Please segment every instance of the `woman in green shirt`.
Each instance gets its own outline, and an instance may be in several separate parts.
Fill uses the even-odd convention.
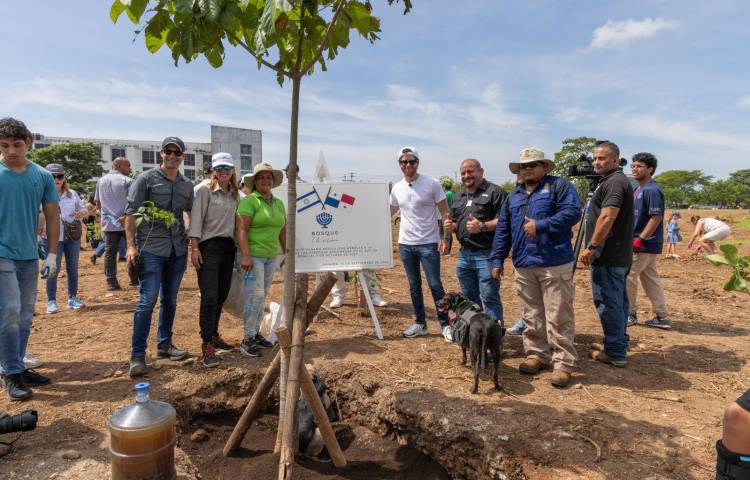
[[[244,185],[252,192],[240,200],[238,207],[237,240],[242,256],[241,267],[245,272],[245,289],[247,296],[244,312],[244,338],[240,346],[240,351],[247,356],[256,357],[261,356],[261,349],[273,346],[258,333],[266,299],[271,286],[274,269],[274,264],[280,245],[283,252],[286,252],[285,231],[286,212],[283,203],[272,194],[272,189],[281,184],[284,174],[279,170],[275,170],[269,163],[262,163],[255,166],[251,175],[246,175],[243,179]]]

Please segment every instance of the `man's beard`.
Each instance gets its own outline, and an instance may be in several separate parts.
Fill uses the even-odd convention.
[[[524,180],[524,185],[527,187],[531,187],[535,186],[538,182],[537,180],[529,178]]]

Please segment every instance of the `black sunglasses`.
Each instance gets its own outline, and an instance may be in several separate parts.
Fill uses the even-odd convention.
[[[53,174],[53,177],[56,179],[63,179],[66,177],[62,174]]]
[[[163,152],[167,155],[173,154],[176,156],[182,156],[182,152],[178,149],[164,149]]]
[[[528,163],[524,163],[519,165],[519,169],[523,170],[526,169],[531,169],[535,168],[540,165],[540,162],[532,162]]]
[[[416,161],[415,159],[413,160],[399,160],[399,163],[402,165],[415,165],[419,163],[417,159]]]
[[[213,168],[214,171],[219,172],[229,172],[233,170],[233,167],[225,165],[220,165],[218,166]]]

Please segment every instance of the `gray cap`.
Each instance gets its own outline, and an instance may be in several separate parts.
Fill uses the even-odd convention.
[[[185,145],[183,141],[179,138],[177,137],[167,137],[162,141],[161,148],[162,150],[169,145],[172,144],[179,148],[180,152],[185,152]]]
[[[50,164],[49,163],[46,167],[47,170],[54,175],[64,175],[65,171],[62,165],[54,163]]]

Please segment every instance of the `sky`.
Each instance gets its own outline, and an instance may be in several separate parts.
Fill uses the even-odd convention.
[[[719,179],[750,164],[750,31],[747,27],[750,5],[747,0],[614,0],[414,0],[415,9],[407,15],[384,0],[373,0],[374,13],[382,18],[380,40],[372,44],[352,33],[352,42],[327,68],[302,81],[299,160],[302,178],[310,177],[322,150],[334,179],[353,173],[353,180],[384,181],[400,179],[396,155],[400,146],[411,145],[420,152],[420,173],[454,176],[464,158],[479,158],[487,178],[500,184],[512,178],[508,166],[524,147],[536,146],[552,158],[564,139],[585,135],[617,142],[624,158],[645,150],[659,157],[659,170],[698,169]],[[110,0],[2,0],[4,45],[0,83],[3,98],[0,116],[13,116],[25,121],[32,131],[52,136],[157,140],[173,134],[194,142],[210,142],[210,124],[263,130],[263,160],[282,168],[288,161],[291,85],[279,87],[271,70],[259,70],[246,52],[229,47],[223,68],[213,69],[203,58],[175,67],[167,47],[151,55],[125,15],[114,25],[108,17]]]

